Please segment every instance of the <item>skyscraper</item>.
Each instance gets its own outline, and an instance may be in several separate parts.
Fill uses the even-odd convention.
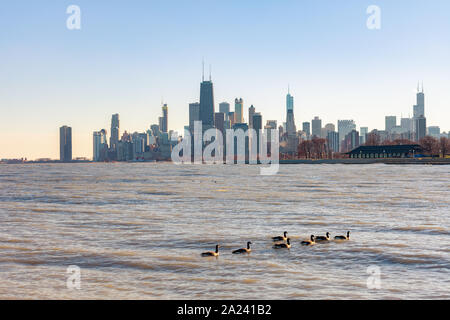
[[[395,116],[386,116],[385,119],[385,131],[390,132],[393,128],[397,126],[397,117]]]
[[[356,130],[356,125],[354,121],[355,120],[338,120],[338,131],[341,142],[342,143],[345,138],[352,130]]]
[[[253,128],[253,116],[255,113],[255,109],[253,105],[251,105],[251,107],[249,109],[249,128]]]
[[[190,103],[189,106],[189,126],[191,134],[194,132],[194,125],[195,121],[201,121],[200,116],[200,105],[197,101],[196,103]]]
[[[235,123],[244,123],[243,114],[243,107],[244,109],[243,103],[244,103],[242,98],[238,99],[236,97],[235,102]]]
[[[106,131],[107,130],[103,129],[101,131],[97,131],[93,133],[93,161],[104,161],[106,157],[107,148],[108,148],[106,135]]]
[[[164,104],[162,107],[162,117],[160,117],[160,122],[159,124],[161,132],[167,133],[168,131],[168,108],[167,104]]]
[[[302,131],[306,133],[307,138],[309,138],[311,134],[311,126],[310,122],[303,122],[302,127]]]
[[[416,104],[413,108],[414,116],[414,118],[417,118],[421,116],[425,117],[425,109],[424,111],[425,105],[425,97],[423,87],[423,83],[421,91],[418,84],[416,99]]]
[[[219,112],[224,113],[227,120],[228,117],[228,113],[230,112],[230,104],[226,102],[223,102],[219,104]]]
[[[294,113],[294,97],[290,94],[289,90],[288,93],[286,97],[286,132],[288,135],[296,135],[296,129]]]
[[[311,122],[312,131],[312,135],[314,138],[314,136],[319,138],[321,137],[322,121],[320,118],[316,116]]]
[[[120,127],[119,114],[114,114],[112,115],[111,124],[111,130],[110,143],[110,147],[112,150],[116,150],[119,139],[120,131]]]
[[[329,131],[327,134],[327,140],[328,146],[331,151],[335,153],[339,152],[339,143],[340,145],[339,134],[335,131]]]
[[[364,145],[365,144],[367,140],[367,136],[369,132],[368,129],[368,127],[360,127],[360,145]]]
[[[214,126],[214,118],[215,110],[214,103],[213,84],[210,77],[210,81],[202,81],[200,91],[200,119],[202,122],[203,130],[206,130]]]
[[[416,118],[415,119],[415,141],[418,142],[423,138],[426,136],[426,119],[424,116],[420,116]]]
[[[262,115],[259,113],[254,113],[252,117],[253,128],[256,132],[257,140],[257,151],[259,155],[259,146],[260,136],[260,132],[262,128]]]
[[[225,114],[221,112],[217,112],[219,113],[215,113],[215,125],[214,125],[216,129],[220,131],[222,134],[223,137],[225,133],[225,124],[224,126],[225,120]]]
[[[70,162],[72,159],[72,128],[67,126],[64,126],[60,127],[60,161],[65,162]]]

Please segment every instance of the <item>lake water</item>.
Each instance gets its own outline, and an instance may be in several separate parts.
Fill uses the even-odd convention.
[[[276,176],[259,176],[259,166],[176,165],[168,163],[119,163],[115,164],[72,164],[0,165],[0,299],[283,299],[450,299],[450,166],[332,165],[283,165]],[[351,240],[303,247],[299,243],[313,234],[322,235],[329,231],[332,236],[344,234],[351,230]],[[77,265],[81,271],[81,290],[67,289],[67,267]],[[273,250],[270,237],[280,235],[287,230],[293,242],[291,250]],[[244,247],[247,241],[254,242],[251,255],[232,255],[231,250]],[[368,268],[379,272],[378,288],[368,287]],[[219,258],[201,258],[200,253],[214,249],[217,243],[221,245]]]

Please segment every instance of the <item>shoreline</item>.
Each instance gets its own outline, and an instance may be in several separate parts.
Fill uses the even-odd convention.
[[[304,159],[282,160],[278,161],[280,165],[305,164],[342,164],[351,165],[376,164],[399,165],[450,165],[450,158],[393,158],[389,159],[385,158],[380,158],[378,159]],[[134,161],[101,162],[87,161],[82,161],[63,162],[57,161],[38,161],[16,162],[6,163],[0,161],[0,165],[13,165],[48,164],[88,164],[109,163],[118,164],[123,163],[127,164],[132,163],[171,163],[171,161],[140,161],[132,162]]]

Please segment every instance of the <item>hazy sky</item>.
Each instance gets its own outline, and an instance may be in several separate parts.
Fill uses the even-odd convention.
[[[388,0],[266,1],[236,0],[219,1],[209,0],[159,1],[53,0],[39,1],[12,0],[0,2],[0,158],[25,157],[32,159],[43,157],[59,158],[58,128],[62,125],[73,126],[73,155],[92,157],[92,132],[104,128],[109,131],[111,114],[120,113],[122,131],[144,131],[160,117],[162,98],[169,106],[169,128],[180,131],[188,122],[188,103],[198,101],[202,59],[212,66],[216,108],[221,101],[233,102],[235,97],[244,98],[246,114],[251,103],[263,116],[263,120],[285,121],[285,97],[289,83],[295,99],[295,117],[298,128],[316,115],[323,119],[323,125],[342,119],[355,119],[357,126],[384,129],[384,115],[411,115],[418,81],[425,81],[427,125],[440,125],[442,132],[450,129],[450,0]],[[71,3],[81,7],[81,30],[68,30],[66,9]],[[366,8],[373,3],[381,8],[381,30],[368,30]]]

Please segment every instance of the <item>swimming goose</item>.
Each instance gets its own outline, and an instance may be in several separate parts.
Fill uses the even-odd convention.
[[[286,241],[286,243],[275,244],[273,247],[275,249],[282,249],[284,248],[289,249],[291,248],[290,239],[291,238],[287,238]]]
[[[310,239],[312,240],[303,241],[301,244],[304,245],[314,245],[315,243],[315,236],[313,235],[312,234]]]
[[[209,257],[213,256],[214,257],[218,257],[219,255],[219,247],[221,246],[217,245],[216,246],[215,252],[211,251],[202,253],[201,255],[204,257]]]
[[[331,233],[327,232],[325,237],[323,236],[319,236],[315,237],[315,241],[317,242],[324,241],[329,241],[330,239],[330,234]]]
[[[240,248],[242,249],[235,250],[231,253],[236,254],[250,253],[251,251],[250,245],[253,243],[249,241],[248,243],[247,241],[247,248]]]
[[[346,236],[341,236],[343,235],[339,236],[335,236],[335,238],[333,239],[338,240],[349,240],[350,238],[350,231],[348,231]]]
[[[286,231],[284,231],[284,236],[282,236],[272,237],[272,240],[275,241],[285,241],[287,240],[287,236],[288,232]]]

